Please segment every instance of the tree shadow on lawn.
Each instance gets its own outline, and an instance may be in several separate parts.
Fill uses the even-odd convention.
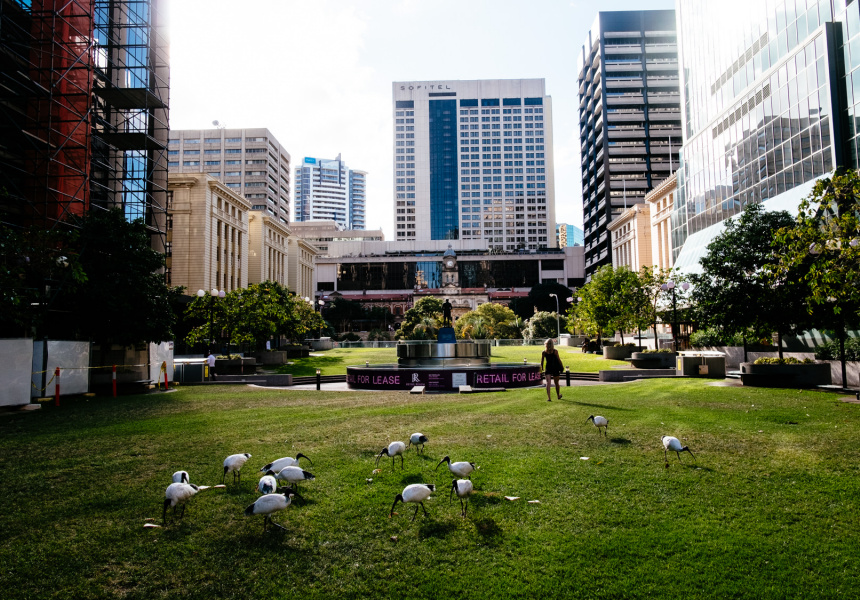
[[[589,403],[583,402],[571,401],[570,404],[586,407],[598,408],[615,411],[634,411],[635,409],[604,405],[600,404]]]
[[[478,534],[481,535],[485,543],[494,545],[501,542],[503,531],[491,517],[472,520]]]
[[[419,539],[436,538],[444,538],[457,529],[457,525],[448,521],[442,522],[427,519],[420,526],[418,532]]]
[[[616,444],[625,445],[630,444],[633,442],[631,440],[624,438],[618,437],[614,437],[609,440],[611,443]]]
[[[311,357],[291,360],[295,364],[279,366],[275,371],[280,374],[291,374],[294,376],[309,376],[316,375],[316,368],[325,369],[326,367],[343,366],[342,372],[345,372],[344,358],[332,356],[309,356]]]
[[[401,476],[401,482],[404,486],[412,484],[427,484],[422,474],[410,474]],[[437,490],[441,489],[437,485]]]

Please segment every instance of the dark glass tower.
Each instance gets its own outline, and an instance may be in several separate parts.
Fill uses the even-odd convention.
[[[579,74],[581,161],[586,278],[604,264],[611,264],[611,239],[606,227],[628,205],[644,202],[645,194],[668,177],[678,164],[677,154],[681,144],[681,119],[675,15],[674,10],[646,11],[599,12],[581,52]]]

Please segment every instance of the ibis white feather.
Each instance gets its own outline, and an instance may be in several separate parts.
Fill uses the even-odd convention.
[[[449,471],[454,475],[461,478],[470,478],[470,474],[476,469],[475,463],[462,461],[452,463],[449,456],[445,456],[437,465],[436,469],[444,463],[447,463]]]
[[[688,447],[682,445],[678,438],[671,436],[663,436],[661,438],[664,448],[664,458],[668,467],[667,451],[675,451],[680,462],[680,452],[688,452],[693,458],[695,461],[695,457]]]
[[[597,415],[590,415],[586,421],[586,423],[591,420],[596,427],[599,434],[602,427],[605,437],[608,437],[608,419],[602,416]]]
[[[172,476],[172,482],[177,483],[189,483],[189,476],[187,472],[183,470],[175,472]]]
[[[274,476],[270,475],[265,475],[259,480],[257,488],[260,493],[264,495],[269,494],[276,492],[278,485],[277,480]]]
[[[449,500],[453,498],[453,494],[456,494],[460,500],[461,506],[461,516],[465,519],[468,503],[468,498],[472,493],[474,488],[472,483],[470,480],[460,479],[453,479],[452,484],[451,495],[449,496]],[[466,499],[464,504],[464,498]]]
[[[182,511],[180,518],[184,517],[185,507],[186,502],[197,493],[198,489],[196,485],[178,482],[174,482],[169,485],[165,492],[165,499],[163,505],[163,521],[166,521],[166,514],[168,507],[172,507],[174,516],[176,515],[176,510],[178,506],[182,505]]]
[[[435,485],[429,484],[412,484],[405,487],[402,493],[396,496],[390,512],[389,517],[392,517],[395,506],[399,502],[416,504],[415,512],[411,521],[413,521],[417,515],[419,505],[424,511],[425,516],[428,514],[424,506],[423,502],[428,499],[435,490]]]
[[[383,456],[389,456],[392,460],[392,466],[394,466],[394,458],[399,455],[401,459],[401,468],[404,469],[404,462],[403,455],[408,445],[400,441],[395,441],[390,443],[387,447],[382,449],[376,458],[376,465],[378,466],[380,458]]]
[[[415,432],[410,437],[409,446],[415,446],[416,450],[416,453],[423,452],[425,443],[429,441],[428,437],[421,433]],[[421,446],[419,451],[419,445]]]
[[[299,466],[299,458],[305,458],[311,464],[313,464],[311,460],[305,455],[301,453],[297,453],[295,458],[291,457],[282,457],[266,465],[259,470],[264,473],[271,470],[277,473],[282,469],[289,466]]]
[[[239,483],[241,480],[241,475],[240,471],[249,458],[251,458],[251,454],[247,453],[241,454],[234,454],[227,457],[223,463],[222,485],[224,483],[227,473],[232,472],[233,474],[234,484],[238,477]]]
[[[264,533],[267,529],[269,521],[274,525],[284,530],[283,526],[271,520],[271,514],[286,509],[291,503],[293,494],[282,494],[270,493],[262,496],[246,508],[244,512],[245,516],[264,515]]]
[[[266,475],[274,475],[275,478],[280,481],[285,481],[292,485],[297,489],[297,485],[299,481],[312,480],[316,479],[312,473],[305,471],[299,467],[293,466],[282,468],[276,475],[273,471],[268,471]]]

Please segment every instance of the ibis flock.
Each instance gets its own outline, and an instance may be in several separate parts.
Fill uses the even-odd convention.
[[[283,526],[272,520],[272,515],[289,507],[294,498],[301,498],[298,489],[299,482],[313,481],[316,476],[300,467],[299,460],[304,459],[312,466],[312,461],[305,454],[297,453],[295,457],[283,457],[268,463],[258,470],[262,475],[255,488],[260,495],[255,502],[245,508],[245,516],[264,515],[263,532],[267,531],[270,525],[284,530]],[[163,506],[162,522],[166,523],[168,509],[173,508],[173,519],[184,517],[186,503],[200,491],[207,490],[210,486],[191,484],[188,471],[180,470],[172,474],[172,483],[166,488]],[[460,502],[462,518],[466,517],[469,497],[475,489],[470,477],[477,468],[474,462],[464,461],[453,462],[447,454],[436,465],[435,472],[445,463],[452,478],[450,487],[449,502],[456,495]],[[388,517],[395,516],[394,509],[399,502],[416,505],[411,521],[417,517],[420,508],[428,516],[424,503],[436,490],[436,485],[429,483],[412,483],[396,494]],[[383,455],[392,459],[392,469],[396,469],[396,458],[400,458],[400,469],[404,470],[405,462],[404,456],[409,448],[414,447],[416,455],[423,454],[426,443],[430,441],[423,433],[415,433],[410,436],[408,444],[401,441],[393,441],[379,451],[375,461],[377,468]],[[252,456],[249,452],[228,455],[223,462],[222,483],[214,488],[225,488],[227,473],[232,473],[234,485],[241,485],[241,470]],[[693,453],[674,436],[662,436],[665,466],[669,468],[668,451],[675,452],[680,462],[680,452],[688,452],[695,461]],[[605,416],[591,415],[586,419],[586,423],[591,422],[604,437],[608,437],[609,420]],[[382,471],[378,467],[374,473]]]

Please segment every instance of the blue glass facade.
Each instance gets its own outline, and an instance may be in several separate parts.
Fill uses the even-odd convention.
[[[457,147],[456,126],[457,100],[429,100],[430,192],[431,240],[459,239],[459,222],[458,218],[459,206],[457,184]]]
[[[740,212],[746,204],[765,201],[832,171],[838,165],[858,166],[853,83],[856,73],[860,90],[860,55],[860,10],[857,1],[846,7],[844,0],[766,0],[712,4],[689,0],[680,0],[678,17],[681,45],[681,69],[684,117],[684,139],[672,225],[674,253],[677,258],[687,237]],[[746,18],[727,28],[714,27],[728,15],[743,14]]]

